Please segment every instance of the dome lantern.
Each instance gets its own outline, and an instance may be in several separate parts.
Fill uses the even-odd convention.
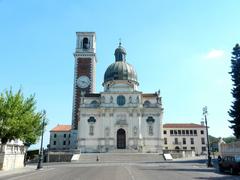
[[[115,59],[116,63],[118,61],[126,61],[126,50],[121,46],[121,42],[119,42],[119,46],[118,47],[115,51],[114,56],[115,54]]]

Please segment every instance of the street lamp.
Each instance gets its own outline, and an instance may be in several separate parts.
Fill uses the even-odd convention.
[[[42,127],[41,140],[41,144],[39,156],[38,162],[37,169],[41,169],[42,167],[43,153],[43,137],[44,131],[45,121],[45,117],[43,117]]]
[[[203,107],[203,114],[205,119],[206,131],[207,139],[208,153],[208,160],[207,167],[212,167],[211,158],[210,154],[209,141],[208,131],[207,118],[208,111],[207,110],[207,106]]]

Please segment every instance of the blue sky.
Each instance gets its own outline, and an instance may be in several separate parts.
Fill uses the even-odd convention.
[[[139,90],[146,92],[154,92],[160,89],[164,108],[163,123],[200,123],[202,116],[202,107],[206,105],[209,111],[208,122],[210,127],[209,134],[216,136],[232,136],[232,130],[228,128],[228,111],[232,102],[231,90],[232,82],[229,74],[231,53],[233,46],[239,42],[240,25],[239,21],[240,13],[240,1],[236,0],[225,1],[221,0],[205,0],[197,1],[187,0],[183,1],[173,0],[168,1],[152,0],[113,1],[65,0],[38,0],[34,1],[26,0],[19,1],[15,0],[0,0],[0,92],[11,87],[15,90],[22,88],[25,95],[35,94],[37,101],[38,110],[46,109],[49,121],[44,140],[45,146],[49,141],[49,130],[58,124],[71,124],[74,59],[73,55],[76,42],[76,31],[95,31],[97,36],[97,92],[103,91],[102,83],[105,70],[114,60],[114,51],[118,44],[118,39],[122,38],[122,43],[127,51],[127,61],[134,66],[137,72],[140,85]]]

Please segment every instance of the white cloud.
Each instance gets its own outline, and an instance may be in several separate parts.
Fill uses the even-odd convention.
[[[225,54],[223,50],[214,49],[210,51],[204,56],[204,59],[210,60],[214,59],[218,59],[224,57]]]

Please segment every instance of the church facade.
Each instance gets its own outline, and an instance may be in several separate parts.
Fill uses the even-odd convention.
[[[161,153],[163,148],[163,129],[162,121],[163,111],[161,98],[159,92],[153,93],[146,93],[142,92],[138,89],[139,83],[137,77],[137,73],[132,65],[127,62],[126,53],[120,42],[114,53],[115,59],[111,65],[105,71],[103,84],[103,92],[95,93],[96,45],[96,34],[93,32],[77,32],[77,37],[76,50],[74,54],[75,60],[74,81],[73,104],[71,146],[74,149],[78,149],[82,152],[111,152],[120,149],[124,149],[135,152],[157,152]]]

